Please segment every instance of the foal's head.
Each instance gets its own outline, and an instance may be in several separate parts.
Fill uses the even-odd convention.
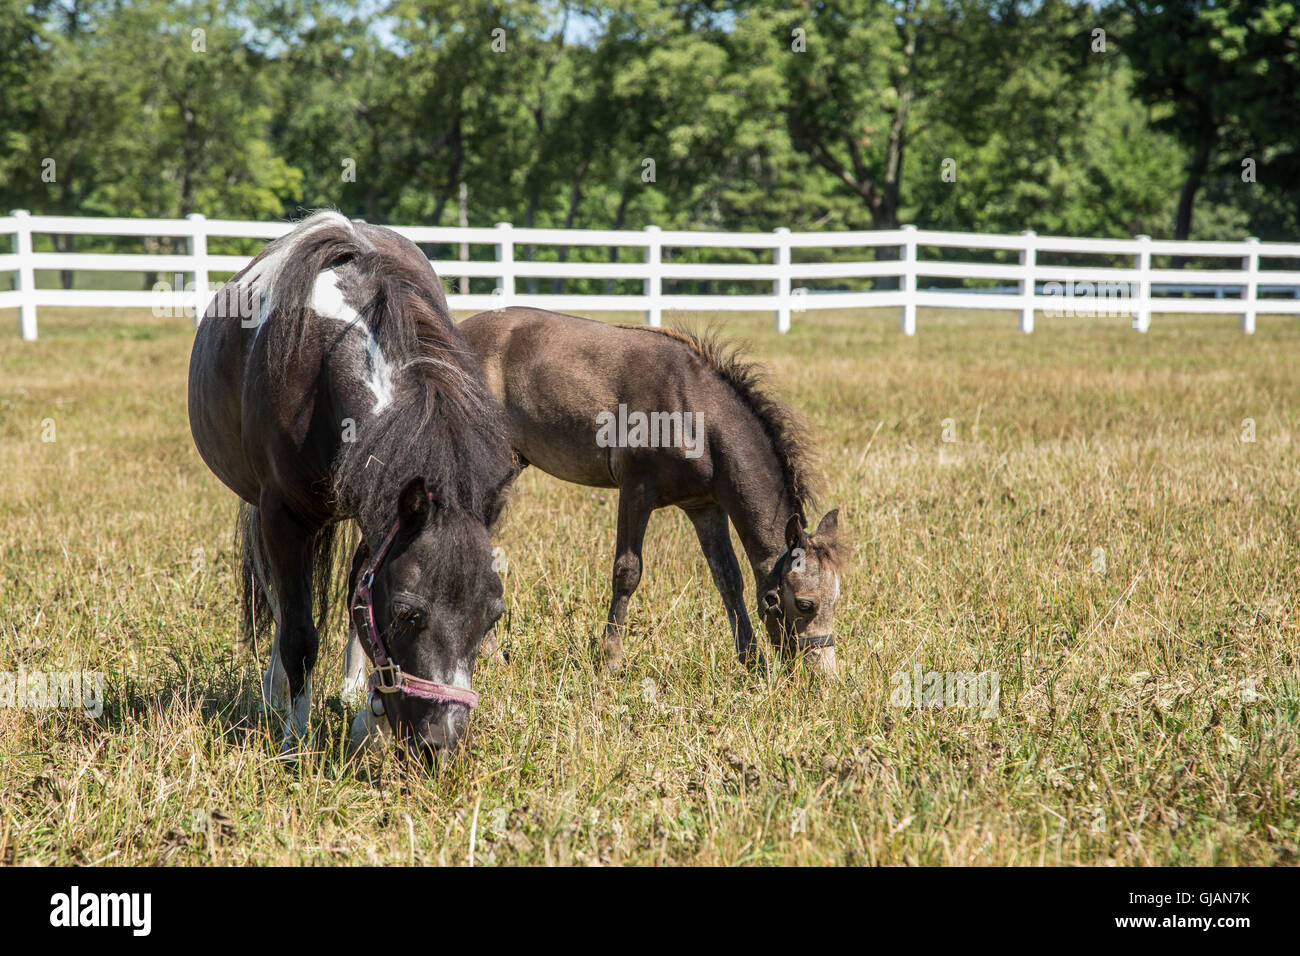
[[[482,640],[504,611],[501,582],[493,562],[493,550],[487,524],[467,512],[439,507],[430,501],[423,479],[417,478],[406,485],[398,499],[398,533],[392,551],[376,572],[373,585],[375,624],[389,655],[406,673],[452,687],[470,689],[475,662]],[[470,709],[463,704],[427,700],[401,693],[378,694],[395,736],[429,763],[453,756],[464,740]]]
[[[800,515],[792,515],[786,526],[786,551],[773,567],[760,600],[760,612],[774,646],[790,661],[803,654],[824,673],[833,673],[836,665],[834,645],[833,614],[840,592],[840,547],[838,537],[838,508],[826,513],[813,533],[806,532]]]

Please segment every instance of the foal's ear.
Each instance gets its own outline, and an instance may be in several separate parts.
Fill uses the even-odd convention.
[[[785,531],[785,538],[787,546],[787,550],[792,551],[806,542],[806,535],[803,529],[803,520],[800,515],[796,513],[789,518]]]
[[[843,556],[844,543],[839,539],[838,520],[839,509],[835,508],[825,514],[819,523],[814,535],[820,546],[828,550],[832,560],[839,561]]]
[[[422,527],[428,517],[430,505],[429,497],[423,477],[417,476],[409,481],[399,494],[398,503],[398,521],[403,528]]]

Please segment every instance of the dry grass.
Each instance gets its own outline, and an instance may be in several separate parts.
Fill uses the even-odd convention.
[[[191,333],[185,322],[47,310],[39,343],[0,338],[0,516],[5,595],[0,605],[0,670],[102,670],[109,700],[103,718],[0,708],[0,849],[22,863],[582,863],[1265,864],[1295,861],[1297,852],[1297,531],[1300,325],[1268,317],[1248,339],[1228,319],[1158,317],[1145,337],[1120,321],[1041,320],[1034,336],[1019,336],[1009,315],[923,314],[916,339],[898,336],[893,314],[808,314],[780,339],[763,316],[729,318],[822,436],[827,494],[855,536],[856,558],[839,607],[841,681],[824,685],[801,673],[755,682],[734,664],[723,612],[685,518],[663,511],[652,522],[624,673],[603,678],[588,652],[607,600],[615,505],[610,495],[525,472],[503,532],[509,614],[499,636],[510,658],[481,661],[472,761],[432,780],[409,774],[392,759],[345,757],[346,713],[324,690],[337,685],[340,633],[329,634],[313,715],[314,749],[294,765],[276,759],[276,733],[249,720],[258,667],[236,640],[232,497],[200,463],[188,436],[183,392]],[[999,672],[1000,713],[891,707],[891,675],[919,664],[923,670]],[[952,418],[957,443],[941,443],[942,420]],[[43,419],[54,418],[57,441],[41,442]],[[1256,442],[1240,441],[1244,418],[1255,420]]]

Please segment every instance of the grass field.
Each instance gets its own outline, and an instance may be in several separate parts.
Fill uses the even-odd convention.
[[[1156,316],[1148,335],[1129,332],[1126,320],[1043,319],[1024,337],[1009,314],[922,313],[916,338],[899,336],[894,313],[797,315],[791,335],[776,337],[766,316],[727,318],[822,437],[826,505],[838,505],[855,547],[838,612],[840,679],[828,683],[801,672],[751,679],[734,662],[723,611],[684,516],[662,511],[652,520],[623,672],[603,677],[588,648],[605,614],[615,517],[613,496],[525,471],[500,534],[509,614],[497,631],[505,654],[480,661],[471,759],[430,780],[389,757],[346,756],[347,715],[336,697],[342,630],[325,637],[310,751],[293,764],[277,759],[279,732],[252,719],[259,666],[237,638],[232,538],[235,499],[202,465],[187,433],[185,380],[192,330],[185,321],[43,309],[39,342],[20,342],[12,313],[0,313],[0,488],[0,671],[103,671],[107,703],[102,716],[0,707],[0,855],[15,863],[1272,864],[1297,862],[1300,767],[1296,599],[1300,589],[1300,323],[1262,316],[1255,337],[1242,336],[1232,318]],[[998,712],[894,706],[895,673],[996,671]]]

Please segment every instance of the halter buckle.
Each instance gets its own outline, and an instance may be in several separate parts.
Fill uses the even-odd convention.
[[[397,693],[401,688],[403,677],[400,665],[390,662],[391,663],[376,666],[375,670],[376,680],[376,690],[386,694]]]

